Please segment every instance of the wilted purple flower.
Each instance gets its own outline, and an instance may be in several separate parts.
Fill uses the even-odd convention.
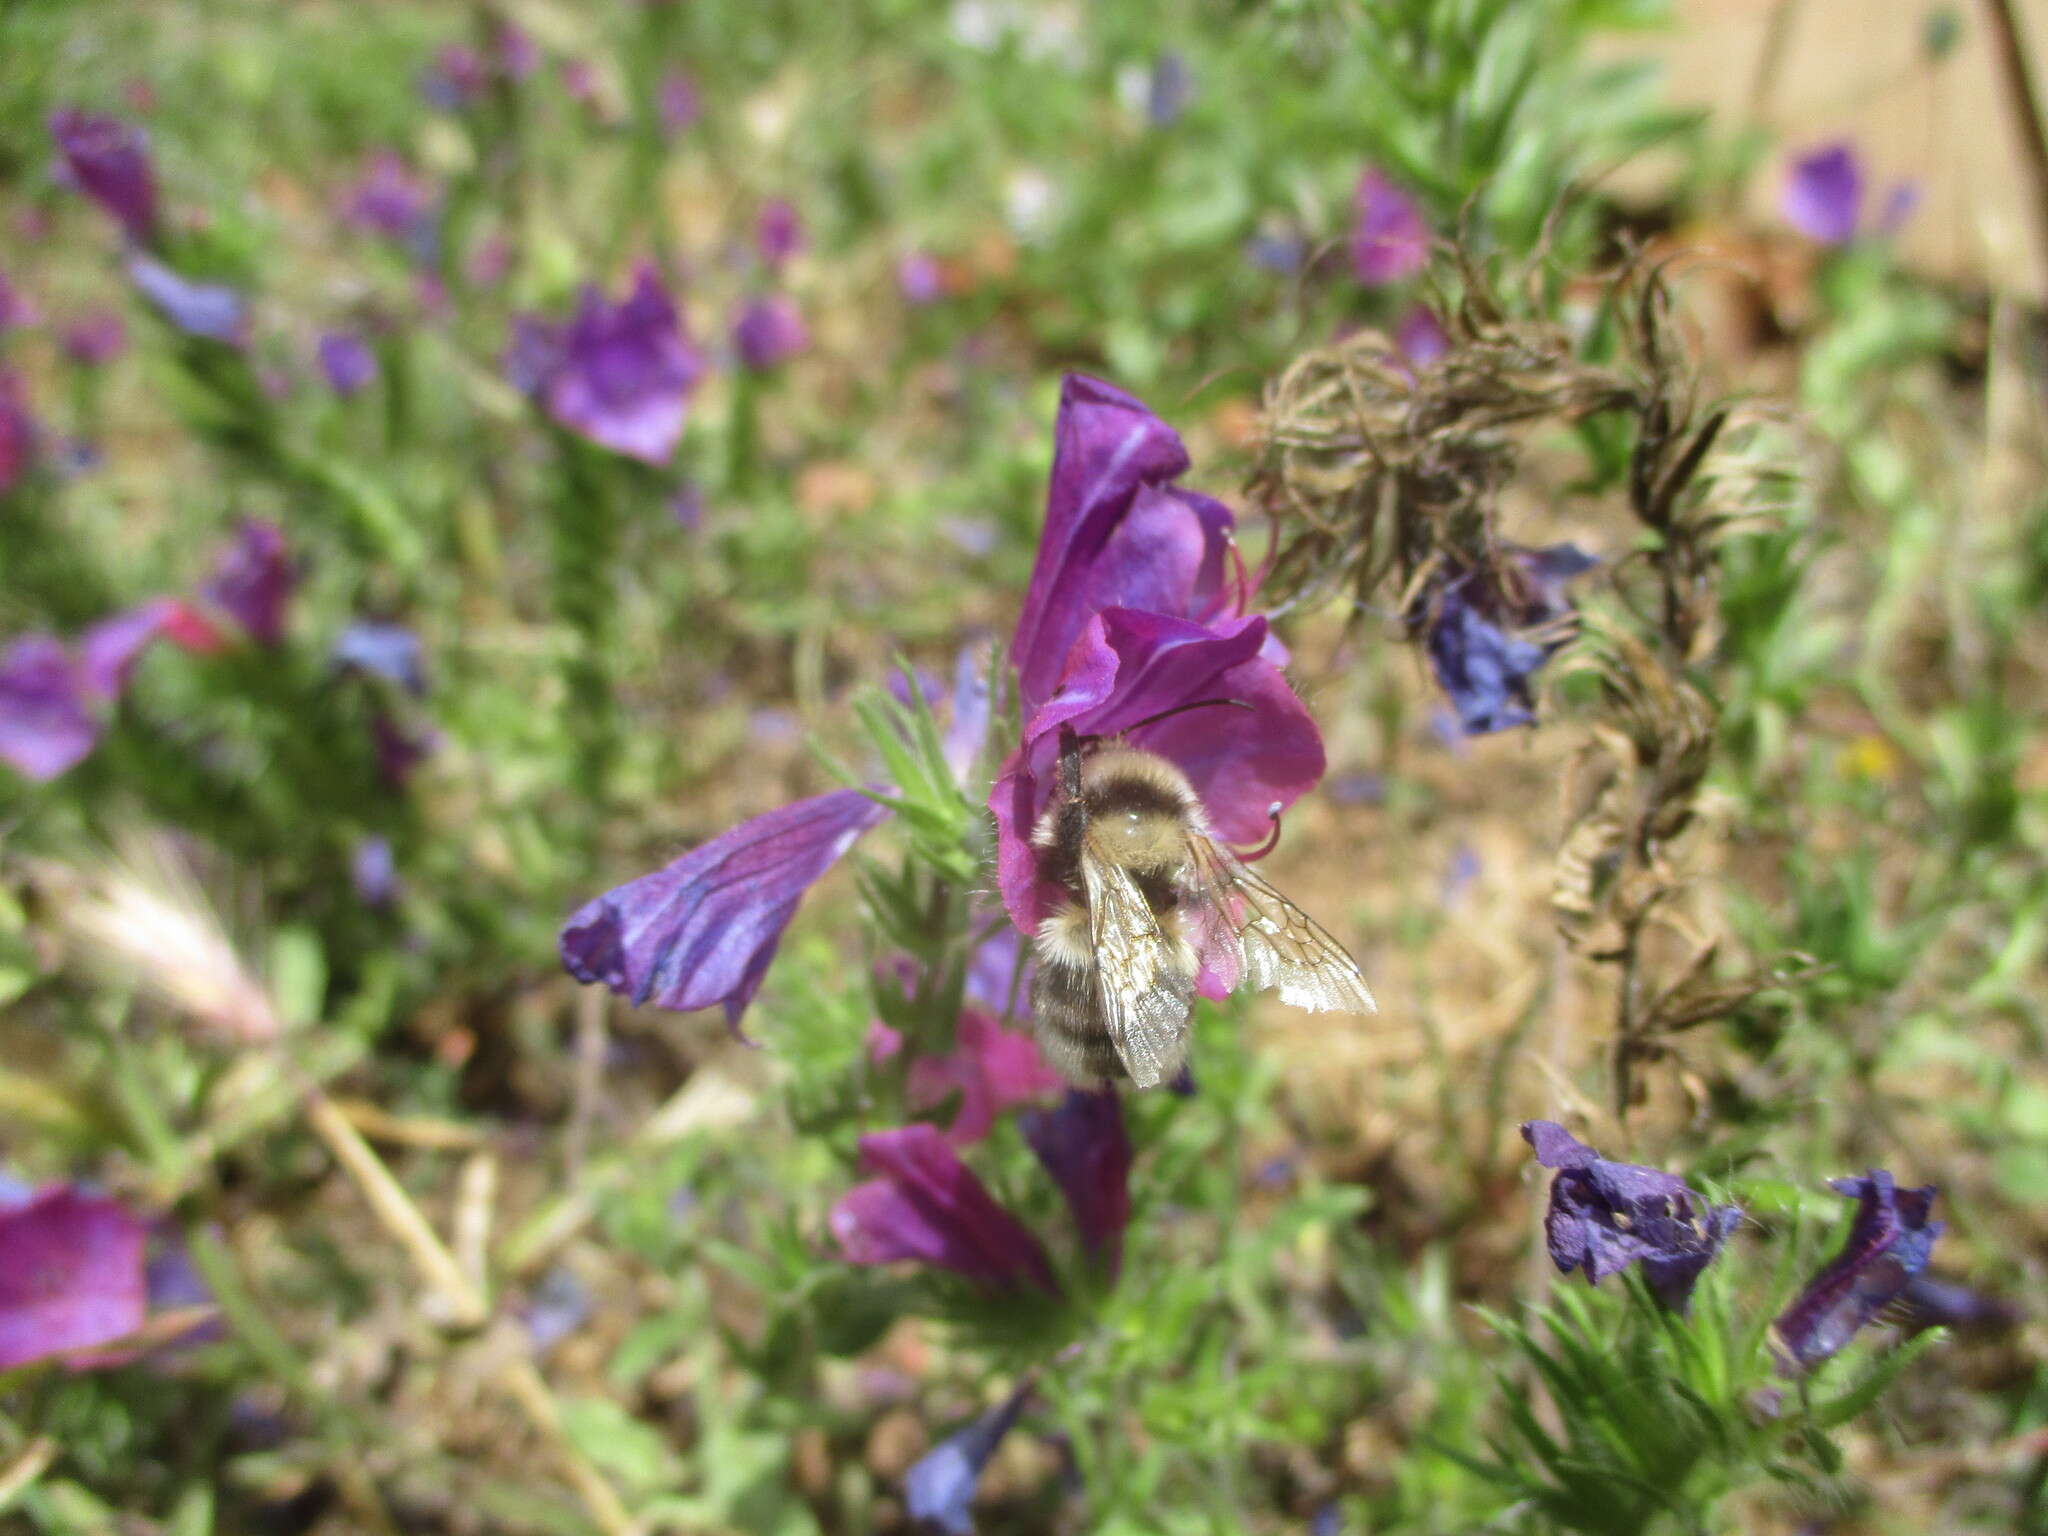
[[[228,285],[188,279],[152,257],[136,253],[127,261],[127,273],[137,289],[168,323],[185,334],[239,348],[246,344],[248,319],[245,295]]]
[[[375,352],[358,336],[350,332],[330,331],[319,336],[316,349],[320,367],[331,389],[337,394],[345,397],[354,395],[374,382],[378,374],[378,364]]]
[[[265,647],[276,647],[283,639],[287,602],[298,578],[288,554],[282,530],[268,520],[247,519],[240,525],[235,540],[216,561],[212,575],[201,589],[203,596],[234,619],[254,641]]]
[[[693,850],[661,870],[612,890],[575,912],[560,934],[560,953],[566,969],[583,983],[600,982],[633,1001],[681,1011],[722,1004],[733,1025],[752,998],[805,891],[865,832],[888,816],[888,809],[849,788],[797,802],[750,820]]]
[[[1001,1404],[938,1444],[909,1468],[903,1482],[905,1511],[914,1522],[937,1528],[948,1536],[973,1536],[975,1528],[971,1510],[981,1474],[998,1446],[1016,1422],[1033,1388],[1028,1379]]]
[[[356,845],[351,857],[351,881],[358,898],[369,908],[387,907],[397,894],[398,886],[394,851],[388,838],[378,835],[362,838]]]
[[[763,261],[772,269],[778,269],[805,247],[805,234],[801,220],[793,204],[786,199],[777,197],[764,202],[758,217],[756,232],[757,249]]]
[[[933,1126],[916,1124],[860,1137],[862,1168],[882,1176],[854,1187],[835,1203],[827,1223],[848,1261],[863,1265],[915,1260],[954,1271],[993,1291],[1014,1291],[1032,1287],[1051,1294],[1058,1291],[1050,1262],[1038,1239],[996,1200]]]
[[[1561,1274],[1582,1267],[1590,1284],[1639,1261],[1651,1291],[1669,1310],[1685,1314],[1698,1277],[1716,1256],[1742,1218],[1739,1206],[1710,1206],[1678,1177],[1652,1168],[1605,1160],[1553,1121],[1531,1121],[1520,1128],[1542,1166],[1555,1169],[1545,1227],[1549,1253]]]
[[[1428,262],[1431,239],[1430,229],[1413,199],[1377,168],[1367,168],[1358,183],[1353,200],[1354,221],[1349,242],[1354,275],[1363,285],[1376,286],[1398,281],[1420,270]]]
[[[1437,681],[1456,709],[1461,728],[1472,736],[1535,723],[1532,679],[1568,636],[1558,633],[1573,610],[1564,591],[1569,581],[1598,562],[1568,543],[1536,549],[1510,549],[1492,573],[1468,569],[1441,578],[1421,600],[1417,614]]]
[[[86,112],[76,108],[62,108],[53,113],[48,124],[65,166],[78,187],[121,225],[129,240],[146,245],[155,239],[158,226],[157,192],[146,137],[140,128],[110,116]]]
[[[1830,1180],[1831,1189],[1859,1203],[1848,1237],[1837,1256],[1822,1268],[1773,1323],[1770,1340],[1782,1375],[1799,1376],[1833,1355],[1902,1293],[1909,1282],[1924,1269],[1944,1223],[1929,1220],[1937,1186],[1900,1190],[1888,1170],[1872,1169],[1865,1177]]]
[[[35,456],[39,434],[19,377],[0,367],[0,496],[9,491],[23,478]]]
[[[102,309],[64,326],[61,336],[62,349],[72,361],[83,366],[101,366],[118,358],[125,349],[127,340],[125,327],[119,315]]]
[[[685,424],[689,399],[704,369],[701,356],[685,337],[677,310],[653,266],[643,266],[628,297],[612,306],[597,288],[588,286],[551,362],[547,354],[552,335],[542,323],[515,324],[513,355],[508,358],[508,371],[537,370],[539,389],[549,414],[562,426],[603,447],[656,466],[670,458]]]
[[[924,1111],[958,1096],[958,1108],[945,1137],[954,1147],[977,1143],[990,1132],[998,1115],[1014,1105],[1034,1101],[1063,1087],[1063,1079],[1046,1063],[1029,1031],[1004,1029],[989,1015],[969,1009],[956,1022],[955,1049],[944,1055],[924,1055],[911,1063],[906,1080],[906,1097],[913,1110]]]
[[[430,184],[414,173],[399,154],[386,148],[373,153],[359,178],[345,193],[340,206],[344,217],[354,226],[407,245],[416,243],[431,221],[435,197]]]
[[[1026,1111],[1019,1122],[1025,1138],[1065,1196],[1085,1252],[1113,1278],[1120,1269],[1123,1236],[1132,1215],[1128,1179],[1134,1156],[1125,1127],[1122,1103],[1114,1087],[1092,1091],[1070,1088],[1057,1109]]]
[[[926,252],[913,250],[905,253],[899,258],[896,269],[896,281],[899,292],[905,301],[914,306],[924,306],[938,301],[944,294],[944,274],[937,260]]]
[[[1825,245],[1839,245],[1853,238],[1860,220],[1864,191],[1864,175],[1860,159],[1851,145],[1838,141],[1820,147],[1791,161],[1781,197],[1781,211],[1787,222],[1807,237]]]
[[[359,621],[348,626],[336,638],[329,657],[338,668],[352,668],[384,678],[419,696],[426,691],[420,638],[409,628],[393,623]]]
[[[700,96],[693,78],[680,68],[670,68],[662,74],[657,93],[657,112],[660,125],[666,135],[673,137],[694,126],[701,114]]]
[[[59,1354],[101,1346],[137,1332],[147,1312],[144,1261],[146,1227],[115,1201],[61,1185],[47,1188],[24,1203],[0,1210],[0,1250],[8,1260],[0,1266],[0,1370],[7,1370]]]
[[[46,633],[19,637],[0,653],[0,759],[31,780],[44,783],[61,775],[90,754],[98,740],[100,725],[88,708],[88,691],[83,671],[62,641]]]
[[[1418,370],[1425,370],[1449,349],[1449,339],[1433,311],[1423,304],[1415,304],[1408,309],[1397,326],[1394,338],[1396,345],[1411,366]]]
[[[422,75],[420,85],[422,94],[429,104],[446,111],[459,111],[479,97],[488,86],[488,72],[482,56],[471,46],[450,42],[438,50],[432,63]]]
[[[733,326],[733,341],[743,366],[755,371],[769,371],[808,348],[810,339],[808,330],[793,300],[783,294],[770,294],[751,299],[742,308]]]
[[[1147,118],[1153,128],[1163,128],[1177,122],[1193,94],[1192,79],[1184,56],[1176,50],[1166,48],[1155,57],[1147,80],[1146,103]]]

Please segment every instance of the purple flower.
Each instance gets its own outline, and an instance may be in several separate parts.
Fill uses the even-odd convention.
[[[127,263],[128,276],[137,289],[168,323],[185,334],[239,348],[247,344],[247,302],[242,292],[223,284],[191,280],[149,256],[135,254]]]
[[[562,929],[559,944],[564,965],[579,981],[602,983],[634,1002],[683,1011],[721,1004],[734,1027],[756,990],[805,891],[865,832],[887,817],[889,810],[858,791],[846,788],[776,809],[716,837],[660,870],[619,887],[580,908]]]
[[[899,258],[896,269],[897,288],[905,302],[920,307],[936,302],[944,296],[944,274],[936,259],[924,251],[908,251]]]
[[[1771,1339],[1781,1374],[1799,1376],[1833,1355],[1898,1297],[1927,1264],[1933,1244],[1945,1225],[1929,1219],[1936,1186],[1900,1190],[1889,1172],[1877,1168],[1863,1177],[1829,1181],[1831,1189],[1858,1202],[1851,1230],[1840,1252],[1814,1277],[1773,1323]]]
[[[79,638],[78,657],[82,680],[89,694],[102,700],[112,700],[124,693],[136,665],[147,648],[159,638],[167,638],[191,654],[211,654],[225,643],[217,628],[191,605],[177,598],[157,597],[93,625]]]
[[[515,322],[512,353],[507,360],[508,374],[538,379],[537,387],[549,413],[560,425],[600,446],[658,467],[671,456],[685,424],[689,399],[704,369],[701,357],[684,335],[678,312],[653,266],[643,266],[629,295],[614,306],[594,287],[585,288],[573,321],[564,332],[553,333],[542,322]]]
[[[1169,48],[1155,57],[1147,80],[1146,110],[1149,123],[1155,128],[1169,127],[1180,118],[1193,94],[1192,80],[1184,55]]]
[[[120,224],[129,239],[142,246],[154,242],[158,227],[157,191],[144,130],[110,116],[90,113],[74,108],[61,108],[52,114],[48,125],[69,174],[79,188]]]
[[[778,269],[802,250],[805,244],[805,233],[798,213],[789,201],[780,197],[770,199],[762,206],[757,220],[756,243],[761,259],[772,269]]]
[[[1651,1168],[1605,1160],[1553,1121],[1531,1121],[1520,1128],[1542,1166],[1556,1170],[1544,1225],[1550,1256],[1562,1275],[1582,1267],[1590,1284],[1639,1261],[1650,1290],[1670,1310],[1684,1315],[1698,1278],[1741,1221],[1738,1206],[1710,1206],[1676,1176]]]
[[[25,392],[17,376],[0,367],[0,496],[9,491],[24,477],[35,456],[39,436],[36,423],[28,407]]]
[[[1063,1078],[1045,1062],[1030,1032],[1005,1030],[988,1015],[971,1009],[959,1015],[955,1033],[956,1049],[944,1055],[924,1055],[911,1063],[906,1080],[906,1097],[913,1110],[927,1110],[958,1096],[958,1108],[945,1137],[955,1147],[971,1145],[987,1136],[999,1114],[1016,1104],[1030,1102],[1063,1088]]]
[[[1090,1091],[1070,1088],[1057,1109],[1027,1111],[1019,1120],[1025,1138],[1065,1196],[1085,1252],[1113,1278],[1120,1269],[1123,1236],[1132,1215],[1128,1179],[1134,1155],[1125,1128],[1121,1099],[1113,1088]]]
[[[601,101],[597,74],[594,65],[586,59],[567,59],[560,66],[560,74],[564,89],[572,100],[587,108],[596,108]]]
[[[835,1203],[828,1221],[833,1235],[849,1262],[867,1265],[913,1260],[951,1270],[992,1291],[1015,1291],[1030,1287],[1056,1294],[1057,1286],[1047,1254],[1035,1236],[994,1198],[933,1126],[916,1124],[860,1137],[861,1166],[880,1177],[852,1188]]]
[[[1492,574],[1468,568],[1438,579],[1421,599],[1416,614],[1437,681],[1454,706],[1464,733],[1477,735],[1535,723],[1533,678],[1568,637],[1560,632],[1573,611],[1564,590],[1569,581],[1598,562],[1568,543],[1536,549],[1510,549]]]
[[[1418,370],[1426,369],[1449,350],[1449,338],[1434,313],[1426,305],[1414,304],[1406,311],[1398,325],[1394,339],[1397,347],[1412,367]]]
[[[1355,277],[1366,286],[1378,286],[1398,281],[1420,270],[1428,262],[1432,233],[1413,199],[1377,168],[1368,168],[1358,182],[1353,201],[1354,220],[1350,240],[1350,251]]]
[[[127,338],[124,324],[118,314],[102,309],[67,325],[62,332],[61,343],[66,355],[74,362],[82,366],[97,367],[113,361],[125,350]]]
[[[530,34],[511,21],[501,21],[497,26],[493,42],[498,66],[504,78],[515,83],[529,78],[538,67],[540,60],[539,50]]]
[[[357,227],[407,245],[416,244],[430,224],[434,200],[431,185],[413,173],[399,153],[386,149],[374,152],[359,179],[346,192],[341,203],[342,217]]]
[[[810,341],[808,330],[794,302],[787,295],[771,294],[750,299],[742,308],[733,326],[733,341],[743,366],[756,372],[771,370],[807,349]]]
[[[426,682],[421,659],[422,649],[419,637],[410,629],[394,623],[360,621],[347,626],[335,640],[329,656],[335,667],[357,670],[385,678],[417,696],[426,692]]]
[[[396,896],[399,888],[393,848],[388,838],[375,835],[360,839],[351,856],[351,880],[358,897],[367,907],[378,908],[389,906]]]
[[[143,1325],[147,1302],[144,1262],[147,1229],[116,1201],[60,1185],[43,1190],[24,1203],[0,1210],[0,1308],[0,1371],[66,1353],[105,1345],[135,1333]]]
[[[207,600],[231,616],[255,642],[272,649],[282,642],[288,597],[299,579],[287,553],[283,532],[272,522],[250,518],[241,524],[235,540],[220,556],[209,579],[200,589]]]
[[[1995,1333],[2007,1331],[2022,1321],[2026,1313],[2005,1298],[1956,1282],[1921,1273],[1908,1280],[1896,1302],[1905,1326],[1914,1331],[1940,1326],[1966,1332]]]
[[[944,1440],[909,1468],[903,1482],[905,1511],[914,1522],[935,1527],[949,1536],[973,1536],[975,1527],[971,1511],[980,1476],[1000,1443],[1017,1421],[1033,1387],[1027,1380],[1002,1403]]]
[[[488,86],[488,71],[484,60],[475,48],[459,43],[448,43],[438,50],[432,63],[421,77],[421,92],[430,105],[446,111],[459,111],[479,97]]]
[[[90,754],[98,740],[100,725],[88,708],[89,691],[84,672],[62,641],[49,634],[31,634],[16,639],[0,655],[0,759],[31,780],[44,783],[61,775]]]
[[[378,374],[378,363],[375,353],[358,335],[346,332],[332,331],[320,335],[316,348],[319,365],[331,389],[337,394],[345,397],[354,395],[374,382]]]
[[[692,76],[679,68],[671,68],[662,75],[657,92],[657,113],[661,128],[667,136],[674,137],[692,127],[701,116],[701,104],[698,90]]]
[[[1805,236],[1823,245],[1840,245],[1854,237],[1860,220],[1864,191],[1864,174],[1860,159],[1851,145],[1838,141],[1815,149],[1791,161],[1781,196],[1781,211],[1788,223]]]

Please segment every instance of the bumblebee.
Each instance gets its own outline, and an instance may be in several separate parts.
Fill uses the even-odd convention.
[[[1185,1059],[1196,984],[1205,955],[1236,985],[1278,990],[1283,1002],[1314,1011],[1375,1012],[1376,1006],[1356,962],[1325,930],[1214,839],[1200,799],[1179,767],[1162,757],[1116,740],[1083,754],[1083,739],[1063,728],[1060,745],[1060,792],[1032,831],[1041,875],[1068,893],[1036,930],[1031,1006],[1041,1050],[1069,1080],[1087,1086],[1127,1079],[1140,1088],[1157,1086],[1177,1074]]]

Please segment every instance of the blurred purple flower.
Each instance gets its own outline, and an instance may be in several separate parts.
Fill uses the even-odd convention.
[[[586,108],[595,108],[599,103],[599,91],[595,66],[586,59],[575,58],[562,61],[560,75],[564,89],[571,98]]]
[[[1789,166],[1781,197],[1781,212],[1788,223],[1809,238],[1823,245],[1840,245],[1854,237],[1860,220],[1865,186],[1861,160],[1850,143],[1838,141],[1817,148],[1794,159]]]
[[[974,949],[969,962],[964,994],[967,1003],[999,1015],[1004,1013],[1015,999],[1028,996],[1030,958],[1015,927],[1007,924],[998,927]],[[1024,966],[1020,975],[1020,958]]]
[[[1944,1223],[1929,1220],[1937,1186],[1900,1190],[1889,1172],[1876,1168],[1863,1177],[1832,1180],[1829,1187],[1859,1203],[1848,1237],[1838,1255],[1822,1268],[1772,1324],[1771,1341],[1781,1374],[1797,1377],[1842,1349],[1855,1334],[1895,1300],[1926,1265]]]
[[[432,754],[438,742],[432,732],[410,732],[388,712],[380,709],[373,712],[370,721],[372,748],[379,782],[394,791],[402,790],[414,771]]]
[[[563,332],[524,317],[517,319],[506,369],[516,382],[532,381],[554,421],[600,446],[658,467],[671,456],[685,424],[689,400],[704,369],[701,356],[686,338],[675,306],[652,265],[641,267],[630,294],[613,306],[595,286],[585,287],[574,319]]]
[[[1085,1252],[1113,1278],[1120,1270],[1123,1237],[1132,1215],[1128,1179],[1134,1156],[1125,1127],[1122,1103],[1113,1087],[1094,1091],[1069,1088],[1057,1109],[1026,1111],[1018,1121],[1025,1138],[1065,1196]]]
[[[329,387],[337,394],[344,397],[355,395],[375,381],[379,370],[375,352],[358,336],[350,332],[331,331],[321,334],[317,343],[318,362]]]
[[[147,1299],[144,1264],[147,1228],[114,1199],[86,1194],[70,1185],[47,1187],[26,1202],[0,1211],[0,1293],[0,1370],[8,1370],[59,1354],[105,1345],[135,1333],[145,1321]]]
[[[680,68],[670,68],[662,75],[657,92],[657,111],[659,123],[665,135],[673,138],[695,125],[701,114],[700,96],[693,78]]]
[[[1428,263],[1431,240],[1430,230],[1413,198],[1376,168],[1368,168],[1361,177],[1353,198],[1354,220],[1350,240],[1350,253],[1355,276],[1364,285],[1377,286],[1395,282],[1414,274]]]
[[[246,297],[238,290],[223,284],[191,280],[151,257],[136,253],[127,262],[127,272],[135,287],[168,323],[185,334],[239,348],[246,345],[248,322]]]
[[[356,845],[351,857],[351,881],[358,898],[369,908],[388,907],[398,893],[398,885],[394,852],[389,839],[379,834],[362,838]]]
[[[1153,128],[1169,127],[1180,118],[1193,94],[1193,81],[1184,55],[1173,49],[1165,49],[1155,56],[1147,80],[1146,103],[1147,118]]]
[[[82,317],[63,328],[60,343],[68,358],[78,365],[92,367],[101,366],[119,357],[126,348],[127,336],[121,317],[112,311],[101,310]]]
[[[882,1176],[852,1188],[834,1204],[827,1223],[845,1256],[851,1263],[867,1265],[913,1260],[955,1271],[990,1291],[1011,1292],[1033,1287],[1048,1293],[1058,1292],[1050,1261],[1036,1237],[994,1199],[933,1126],[916,1124],[860,1137],[861,1167]]]
[[[1028,1379],[1002,1403],[938,1444],[906,1471],[903,1484],[905,1510],[913,1522],[937,1528],[948,1536],[974,1536],[972,1504],[984,1468],[1021,1413],[1033,1387]]]
[[[257,644],[273,649],[282,642],[288,599],[298,580],[280,527],[265,519],[246,519],[240,524],[235,540],[216,561],[211,577],[201,587],[202,596],[232,617]]]
[[[758,217],[756,231],[756,246],[761,259],[772,269],[778,269],[802,250],[806,243],[803,225],[796,209],[787,199],[776,197],[764,202]]]
[[[896,280],[899,293],[906,302],[914,306],[925,306],[936,302],[944,296],[944,276],[938,261],[926,252],[914,250],[900,255],[896,269]]]
[[[540,52],[531,35],[512,21],[500,21],[496,28],[493,42],[497,65],[504,78],[515,83],[524,81],[534,73],[540,62]]]
[[[435,199],[431,185],[415,174],[397,152],[385,149],[374,152],[356,182],[345,192],[340,207],[345,220],[357,227],[401,243],[413,243],[431,219]]]
[[[1566,584],[1598,562],[1568,543],[1534,549],[1509,548],[1492,574],[1466,568],[1440,578],[1419,602],[1416,614],[1437,681],[1455,708],[1462,731],[1472,736],[1535,723],[1533,678],[1568,637],[1560,632],[1574,611],[1565,592]]]
[[[338,668],[353,669],[383,677],[417,696],[426,693],[420,638],[409,628],[394,623],[359,621],[349,625],[337,636],[330,653],[331,662]]]
[[[1903,1325],[1914,1332],[1942,1325],[1962,1332],[1997,1333],[2012,1329],[2026,1317],[2024,1311],[2005,1298],[1956,1282],[1921,1273],[1912,1277],[1898,1295],[1897,1310],[1903,1314]]]
[[[948,1142],[957,1147],[971,1145],[987,1136],[999,1114],[1016,1104],[1032,1102],[1065,1086],[1062,1078],[1045,1062],[1030,1032],[1005,1030],[988,1014],[968,1009],[957,1019],[954,1050],[944,1055],[924,1055],[911,1062],[905,1082],[909,1107],[920,1112],[941,1105],[958,1094],[958,1108],[945,1134]]]
[[[157,192],[145,132],[114,117],[61,107],[50,116],[49,127],[66,168],[77,187],[119,223],[129,239],[141,246],[153,243],[158,230]]]
[[[0,366],[0,495],[4,495],[23,478],[35,457],[39,434],[36,422],[29,409],[24,389],[18,376]]]
[[[218,628],[188,602],[167,596],[154,598],[88,627],[78,642],[78,659],[87,693],[102,700],[112,700],[125,692],[136,664],[147,648],[159,638],[167,638],[190,654],[212,654],[226,643]]]
[[[1417,370],[1425,370],[1449,350],[1449,338],[1434,313],[1426,305],[1414,304],[1405,312],[1395,332],[1395,344],[1410,365]]]
[[[758,372],[771,370],[807,349],[810,341],[809,332],[793,300],[781,293],[755,297],[744,304],[733,326],[733,342],[744,367]]]
[[[100,725],[88,708],[89,693],[83,670],[61,640],[47,633],[17,637],[0,655],[0,759],[34,782],[46,782],[59,776],[89,755],[98,741]]]
[[[722,1004],[733,1027],[757,989],[804,892],[865,832],[887,817],[890,811],[857,790],[845,789],[797,802],[752,819],[687,853],[660,871],[625,884],[586,904],[563,926],[559,943],[564,966],[580,981],[602,983],[633,1002],[682,1011]]]
[[[480,97],[488,84],[488,71],[484,60],[474,47],[452,42],[441,47],[421,77],[420,90],[429,104],[444,111],[459,111]]]
[[[1550,1256],[1562,1275],[1582,1267],[1590,1284],[1639,1261],[1651,1292],[1669,1309],[1683,1316],[1700,1273],[1712,1262],[1742,1218],[1739,1206],[1710,1206],[1678,1177],[1652,1168],[1605,1160],[1553,1121],[1530,1121],[1520,1128],[1542,1166],[1556,1170],[1544,1225]]]

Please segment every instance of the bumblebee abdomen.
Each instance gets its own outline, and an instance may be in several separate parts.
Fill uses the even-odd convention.
[[[1072,902],[1057,909],[1041,923],[1036,936],[1036,962],[1031,991],[1032,1017],[1041,1051],[1054,1067],[1076,1085],[1088,1086],[1125,1079],[1128,1075],[1104,1023],[1098,998],[1095,959],[1089,933],[1089,917],[1084,905]]]

